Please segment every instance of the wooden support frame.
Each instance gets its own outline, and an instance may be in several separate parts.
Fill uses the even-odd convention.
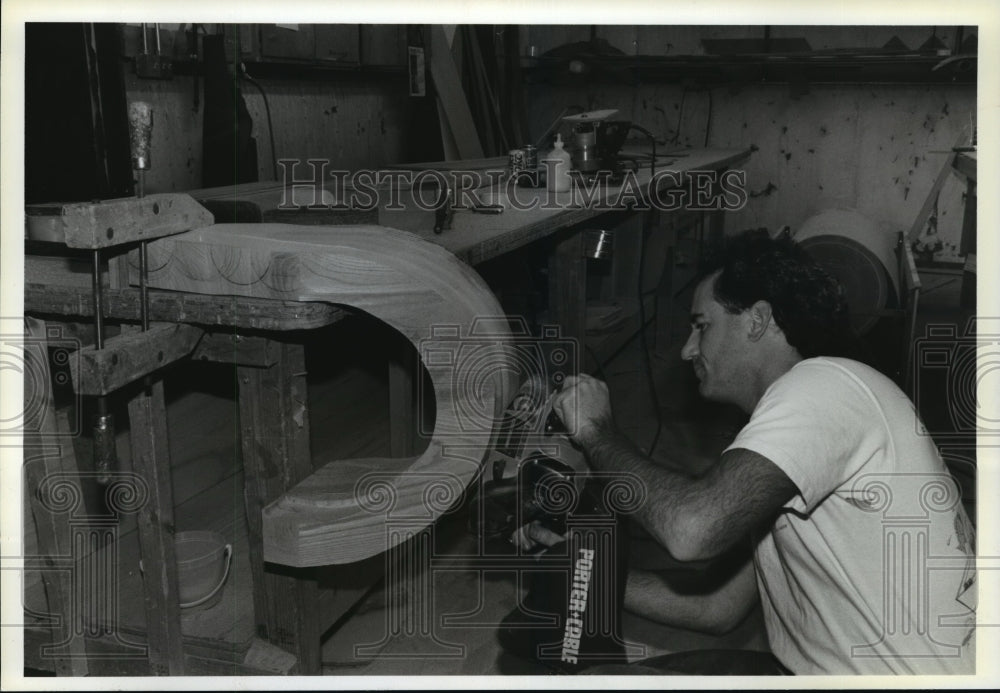
[[[150,668],[155,675],[180,675],[184,673],[184,657],[180,623],[180,602],[174,540],[174,509],[167,434],[166,411],[162,380],[157,380],[134,395],[128,404],[133,471],[144,480],[149,491],[148,501],[138,510],[137,520],[140,549],[144,569],[143,576]]]
[[[300,674],[319,674],[321,669],[320,653],[319,591],[317,582],[308,571],[282,568],[264,564],[262,509],[312,472],[310,451],[304,347],[299,344],[273,342],[272,349],[277,356],[275,364],[267,368],[237,366],[239,393],[240,424],[245,480],[245,503],[250,536],[250,558],[254,584],[254,610],[259,636],[296,655]]]
[[[265,337],[243,335],[235,333],[205,333],[191,355],[192,360],[228,363],[240,366],[252,366],[262,368],[270,367],[278,362],[279,354],[277,343]]]

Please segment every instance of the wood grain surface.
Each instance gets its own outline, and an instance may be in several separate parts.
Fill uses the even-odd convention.
[[[423,454],[410,458],[335,460],[321,468],[264,509],[264,556],[267,561],[300,567],[353,562],[375,555],[391,547],[393,520],[428,524],[455,505],[464,489],[479,471],[504,407],[513,392],[515,373],[505,346],[511,338],[505,321],[491,320],[488,339],[472,334],[483,318],[502,316],[502,309],[480,276],[449,252],[410,233],[374,226],[302,226],[266,224],[217,224],[149,244],[149,285],[158,288],[199,293],[339,304],[363,310],[398,330],[423,354],[431,344],[436,360],[427,364],[436,399],[434,436]]]

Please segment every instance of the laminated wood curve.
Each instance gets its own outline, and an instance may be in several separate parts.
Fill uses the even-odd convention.
[[[478,274],[445,250],[410,233],[378,226],[334,227],[275,224],[217,224],[149,244],[149,283],[152,287],[198,293],[339,304],[363,310],[398,330],[422,353],[437,353],[434,362],[425,361],[436,398],[435,432],[426,450],[418,457],[341,460],[329,462],[263,510],[264,560],[299,567],[352,562],[373,556],[405,540],[455,506],[465,488],[480,471],[485,454],[494,442],[495,428],[514,386],[514,371],[505,348],[511,337],[504,321],[492,319],[503,314],[498,302]],[[488,347],[469,339],[476,324],[489,324]],[[479,357],[463,360],[455,355],[470,344]]]

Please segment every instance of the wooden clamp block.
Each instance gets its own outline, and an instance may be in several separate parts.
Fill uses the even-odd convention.
[[[70,370],[75,390],[78,394],[99,396],[107,394],[186,356],[191,353],[203,335],[203,330],[194,326],[181,324],[158,324],[150,327],[148,331],[125,334],[106,340],[103,349],[88,347],[79,350],[77,359],[71,359]]]
[[[58,242],[73,248],[97,249],[157,238],[211,225],[214,221],[213,215],[187,194],[166,193],[149,195],[140,199],[134,197],[84,203],[29,205],[26,209],[26,240]]]
[[[192,354],[192,360],[232,363],[242,366],[260,367],[267,368],[278,362],[278,343],[264,337],[248,336],[230,333],[206,333]]]

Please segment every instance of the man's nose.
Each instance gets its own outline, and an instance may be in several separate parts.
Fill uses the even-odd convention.
[[[681,356],[682,360],[687,361],[694,359],[698,354],[698,342],[697,338],[698,334],[696,330],[692,330],[681,352]]]

